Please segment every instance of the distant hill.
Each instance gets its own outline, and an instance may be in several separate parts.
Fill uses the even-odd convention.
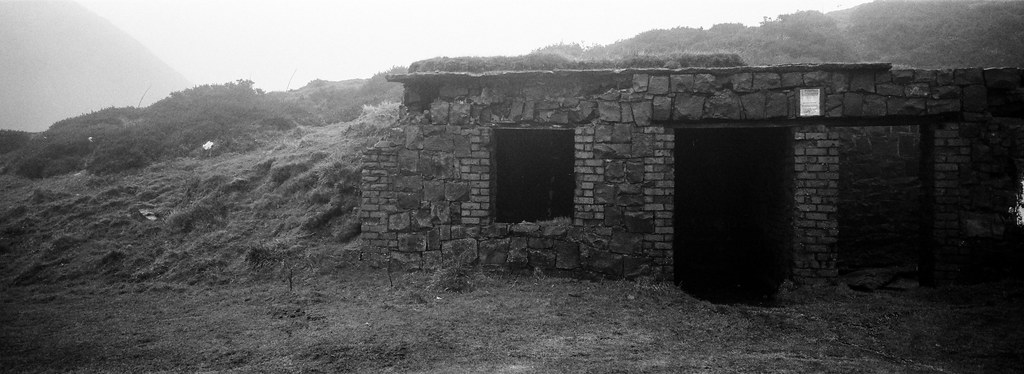
[[[189,87],[190,83],[181,75],[158,58],[137,41],[104,19],[75,3],[63,1],[0,1],[0,113],[0,128],[30,131],[42,131],[56,121],[105,107],[137,105],[145,93],[142,105],[147,105],[165,97],[170,93]]]
[[[1024,66],[1024,1],[876,1],[849,9],[824,14],[816,11],[807,11],[767,18],[758,26],[749,27],[736,23],[715,25],[708,29],[684,27],[647,31],[630,38],[606,45],[584,47],[576,44],[553,45],[538,49],[538,53],[555,53],[577,59],[604,59],[641,55],[659,55],[679,53],[737,53],[749,65],[814,62],[845,62],[878,61],[921,68],[937,68],[959,66]]]

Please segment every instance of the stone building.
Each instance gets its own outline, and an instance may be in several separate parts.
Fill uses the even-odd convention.
[[[457,72],[422,72],[388,77],[405,85],[404,116],[386,138],[364,153],[361,212],[365,259],[387,259],[406,268],[432,268],[456,256],[486,265],[563,275],[625,277],[648,276],[685,282],[706,281],[755,286],[790,279],[800,283],[819,283],[836,277],[839,241],[838,202],[843,129],[899,126],[915,129],[919,137],[920,215],[919,277],[926,283],[957,282],[972,265],[978,253],[997,253],[996,258],[1016,258],[1024,248],[1021,220],[1021,191],[1024,178],[1024,95],[1021,69],[893,70],[888,63],[715,68]]]

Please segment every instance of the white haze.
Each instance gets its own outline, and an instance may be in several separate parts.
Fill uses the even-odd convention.
[[[739,22],[753,27],[764,19],[801,10],[835,11],[867,2],[863,0],[715,1],[692,2],[675,0],[589,1],[528,0],[512,1],[458,0],[418,1],[280,1],[84,0],[79,2],[133,36],[195,84],[220,83],[249,78],[266,91],[299,87],[314,79],[338,80],[367,77],[394,66],[404,66],[417,60],[440,56],[521,55],[541,47],[557,43],[606,44],[631,37],[643,31],[684,26],[707,28],[715,24]]]

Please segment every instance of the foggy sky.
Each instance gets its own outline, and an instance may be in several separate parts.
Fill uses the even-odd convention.
[[[755,27],[766,16],[771,17],[803,10],[829,11],[850,8],[868,0],[705,1],[658,0],[606,1],[523,0],[511,1],[457,0],[415,1],[400,0],[362,1],[285,1],[79,0],[81,4],[123,29],[195,84],[215,84],[249,78],[266,91],[300,87],[314,79],[338,80],[367,77],[394,66],[404,66],[418,60],[440,56],[519,55],[555,43],[608,44],[651,29],[685,26],[706,28],[718,23],[737,22]]]

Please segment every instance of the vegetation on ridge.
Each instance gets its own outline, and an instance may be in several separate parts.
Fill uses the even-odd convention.
[[[462,57],[451,58],[447,57],[439,57],[415,62],[409,65],[409,73],[424,72],[467,72],[478,73],[488,71],[565,70],[633,68],[671,68],[694,67],[728,67],[746,65],[737,54],[668,54],[656,56],[645,55],[623,56],[612,59],[574,59],[559,54],[538,52],[520,56]]]

